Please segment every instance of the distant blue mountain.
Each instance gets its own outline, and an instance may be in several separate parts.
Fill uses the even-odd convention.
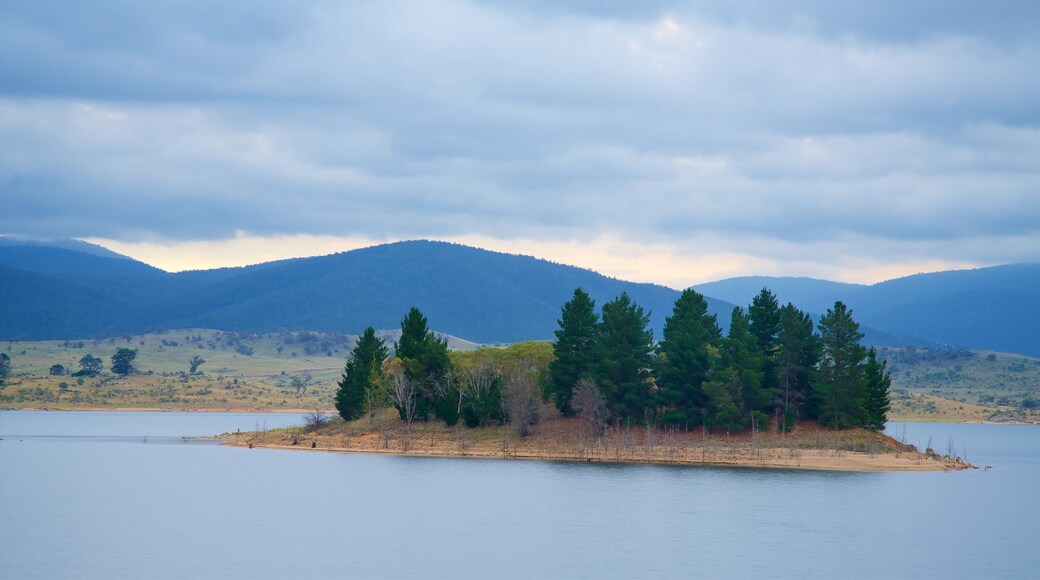
[[[434,329],[479,343],[499,343],[552,338],[562,306],[580,285],[601,305],[624,291],[648,311],[657,338],[680,292],[659,285],[634,283],[606,277],[587,269],[442,242],[412,241],[389,244],[320,257],[291,259],[238,268],[169,273],[114,253],[74,251],[75,245],[0,244],[0,338],[45,339],[88,338],[185,327],[204,327],[232,331],[272,331],[285,328],[358,333],[368,325],[393,330],[411,305],[423,310]],[[746,306],[762,287],[770,287],[780,298],[818,316],[840,298],[851,306],[870,343],[888,345],[945,343],[1039,356],[1040,264],[1024,264],[974,270],[920,275],[867,286],[798,278],[739,278],[697,286],[725,330],[734,304]]]
[[[57,246],[46,246],[11,244],[2,244],[0,248],[0,263],[26,271],[63,276],[94,275],[162,275],[164,271],[138,261],[113,253],[110,257],[100,253],[78,251]]]
[[[809,312],[822,313],[840,299],[852,309],[855,319],[864,325],[911,338],[924,338],[947,344],[1040,356],[1040,264],[1013,264],[985,268],[922,274],[891,280],[868,286],[801,278],[750,277],[729,279],[695,286],[697,291],[744,305],[765,286],[774,292],[782,303],[790,302]]]
[[[50,248],[22,249],[0,248],[0,261],[37,277],[14,277],[0,292],[0,299],[41,314],[37,322],[24,317],[0,321],[0,338],[80,338],[161,328],[204,327],[235,331],[264,331],[291,328],[357,333],[369,325],[385,329],[396,328],[411,305],[420,307],[437,330],[478,342],[493,343],[552,338],[561,308],[578,286],[585,288],[600,306],[625,291],[648,312],[658,336],[679,292],[659,285],[633,283],[609,278],[591,271],[523,256],[505,254],[441,242],[413,241],[385,245],[320,257],[287,260],[246,267],[169,274],[134,261],[115,260]],[[74,336],[67,336],[68,324],[55,324],[53,311],[74,319],[85,308],[118,313]],[[709,299],[709,308],[728,324],[731,304]],[[48,279],[55,287],[46,300],[33,301],[34,291]]]

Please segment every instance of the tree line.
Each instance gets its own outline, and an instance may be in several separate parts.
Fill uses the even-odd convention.
[[[597,311],[593,299],[580,287],[563,307],[553,343],[519,343],[505,349],[483,349],[467,353],[449,352],[446,342],[430,331],[426,317],[415,307],[401,321],[401,336],[392,351],[370,326],[360,337],[347,362],[336,395],[336,410],[348,422],[392,404],[405,424],[436,419],[453,426],[460,421],[471,427],[509,423],[523,436],[538,419],[540,403],[551,401],[564,416],[580,416],[600,432],[607,424],[656,426],[675,429],[732,432],[746,429],[787,431],[800,419],[809,419],[839,429],[857,426],[881,431],[888,417],[890,376],[875,350],[861,346],[863,336],[848,307],[838,301],[814,324],[809,315],[790,304],[782,307],[767,288],[757,295],[747,309],[734,308],[728,334],[724,336],[704,297],[692,289],[683,292],[666,321],[660,342],[654,340],[647,313],[624,292]]]
[[[810,316],[789,303],[781,307],[769,289],[763,289],[746,309],[738,307],[732,311],[728,335],[723,336],[715,315],[709,314],[706,299],[694,290],[683,291],[666,320],[660,342],[654,342],[647,314],[624,293],[596,313],[594,301],[580,287],[563,307],[554,345],[555,358],[550,365],[552,398],[563,415],[574,415],[575,390],[582,381],[595,383],[609,419],[623,423],[730,432],[750,429],[790,430],[798,419],[812,419],[835,428],[861,427],[883,430],[889,405],[890,378],[875,350],[860,345],[863,336],[849,309],[840,300],[821,317],[816,328]]]

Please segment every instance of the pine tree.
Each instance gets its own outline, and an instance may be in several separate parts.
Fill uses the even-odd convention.
[[[335,398],[335,405],[341,417],[347,422],[363,416],[366,393],[377,384],[383,363],[388,355],[388,350],[383,340],[376,337],[374,328],[368,327],[359,338],[346,364]]]
[[[760,350],[768,356],[773,349],[780,331],[782,319],[780,309],[776,296],[768,288],[764,288],[753,299],[746,313],[750,324],[750,331],[755,338]]]
[[[649,317],[640,306],[632,302],[627,293],[622,293],[619,297],[603,305],[600,329],[596,336],[596,380],[602,390],[608,409],[615,418],[628,423],[646,421],[648,412],[652,412],[651,389],[651,370],[654,364],[652,331],[648,328]]]
[[[598,318],[595,312],[595,303],[583,289],[577,288],[574,292],[572,299],[562,306],[561,316],[558,321],[559,329],[555,331],[556,340],[553,345],[554,359],[549,365],[550,386],[557,408],[565,415],[573,415],[574,411],[570,404],[574,387],[580,379],[591,375],[595,366],[595,347]]]
[[[720,363],[712,375],[712,380],[705,384],[704,389],[709,397],[708,414],[712,428],[733,432],[749,427],[761,429],[768,421],[768,414],[764,412],[771,402],[770,393],[762,385],[762,369],[764,357],[759,349],[756,338],[751,329],[749,316],[739,306],[732,311],[729,334],[723,342]]]
[[[455,401],[457,394],[456,388],[450,378],[450,362],[446,340],[438,339],[428,327],[427,319],[418,308],[412,307],[401,323],[402,336],[395,346],[395,355],[402,360],[407,378],[417,386],[419,394],[416,400],[415,417],[422,422],[428,420],[431,412],[450,425],[456,424],[458,417],[458,409]],[[404,410],[398,409],[404,419]]]
[[[702,389],[703,382],[708,378],[713,360],[718,356],[718,349],[722,339],[716,316],[707,314],[707,303],[703,296],[692,289],[684,291],[675,304],[672,315],[666,319],[663,331],[663,337],[657,349],[657,385],[656,400],[662,414],[660,421],[665,424],[679,425],[685,428],[702,421],[706,399]]]
[[[761,387],[770,393],[775,399],[775,394],[780,388],[780,382],[777,369],[778,360],[779,337],[782,326],[782,313],[775,295],[768,288],[763,288],[753,300],[747,311],[751,334],[755,337],[758,348],[763,357],[761,370],[762,374]]]
[[[866,349],[859,344],[864,335],[859,331],[859,324],[855,322],[845,304],[839,301],[820,318],[819,325],[823,349],[818,378],[814,387],[819,413],[817,418],[820,423],[839,429],[862,425],[866,420],[864,407],[865,387],[862,362],[866,356]]]
[[[819,363],[820,347],[819,338],[814,334],[812,318],[789,303],[780,310],[781,320],[776,349],[773,357],[777,383],[774,392],[774,413],[778,420],[778,428],[784,431],[789,430],[800,417],[811,415],[811,410],[803,405],[810,397],[812,390],[812,383],[816,367]]]
[[[863,426],[874,431],[882,431],[887,421],[887,413],[890,407],[889,391],[891,384],[891,378],[886,369],[887,361],[878,361],[876,349],[872,347],[868,351],[867,360],[864,366],[864,373],[866,385],[865,402],[865,409],[866,419]]]

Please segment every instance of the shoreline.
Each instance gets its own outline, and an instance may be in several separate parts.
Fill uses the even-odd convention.
[[[342,424],[308,432],[301,428],[278,429],[264,432],[227,433],[214,437],[233,447],[321,452],[403,456],[555,461],[585,463],[636,464],[857,472],[937,472],[975,468],[960,459],[922,452],[882,434],[857,430],[836,432],[812,428],[787,435],[762,434],[729,436],[682,433],[649,432],[640,428],[614,429],[599,438],[582,432],[574,420],[557,419],[533,435],[519,440],[505,427],[475,429],[426,425],[414,426],[409,430],[397,425],[379,430],[352,428]]]
[[[91,405],[71,408],[63,407],[23,407],[19,408],[5,407],[0,407],[0,411],[53,412],[77,412],[81,411],[98,412],[161,412],[251,414],[306,414],[315,412],[314,408],[255,408],[251,409],[215,407],[188,408],[148,407],[116,407]],[[1040,425],[1040,421],[1029,421],[1007,420],[1003,421],[973,420],[962,421],[930,420],[923,418],[896,418],[889,419],[888,423],[922,423],[955,424],[1010,425]],[[338,415],[334,409],[318,409],[320,413],[332,416]]]

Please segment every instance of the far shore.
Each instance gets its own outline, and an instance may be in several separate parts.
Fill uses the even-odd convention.
[[[962,470],[974,467],[960,459],[931,452],[925,453],[882,434],[861,430],[833,431],[805,422],[790,434],[745,433],[733,436],[651,431],[644,428],[612,429],[601,437],[595,437],[576,419],[553,418],[539,425],[534,434],[520,439],[507,427],[474,429],[429,424],[406,426],[396,421],[373,429],[360,421],[349,424],[340,423],[312,431],[294,427],[260,432],[227,433],[215,437],[237,447],[367,454],[388,454],[412,456],[544,460],[574,462],[619,463],[867,472],[913,472]]]
[[[180,412],[253,414],[260,413],[293,414],[305,414],[319,412],[333,416],[337,413],[331,409],[264,407],[245,408],[241,407],[168,407],[143,406],[138,407],[90,405],[62,406],[46,406],[0,407],[0,411],[62,412],[88,411],[123,412]],[[962,424],[995,424],[1040,425],[1040,421],[1030,420],[1001,420],[997,421],[985,420],[941,420],[925,417],[906,417],[894,416],[889,419],[888,423],[939,423]]]

